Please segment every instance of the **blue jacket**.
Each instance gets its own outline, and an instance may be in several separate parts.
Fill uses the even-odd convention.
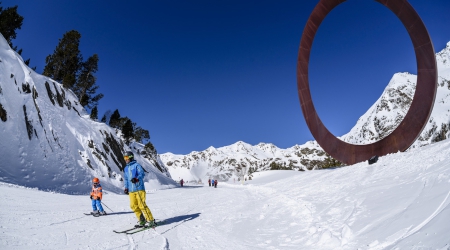
[[[124,169],[124,187],[130,192],[134,192],[142,190],[145,190],[144,182],[143,179],[144,179],[145,173],[141,165],[139,164],[134,160],[130,162],[129,162]],[[132,178],[138,178],[140,182],[132,183],[131,181]]]

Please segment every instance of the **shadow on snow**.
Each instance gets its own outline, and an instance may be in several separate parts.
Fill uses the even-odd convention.
[[[107,211],[107,216],[113,215],[117,215],[128,214],[135,213],[133,211],[130,211],[126,212],[112,212],[108,213]]]
[[[196,214],[182,215],[170,218],[168,218],[164,220],[162,220],[164,224],[162,225],[167,225],[175,223],[182,222],[175,226],[175,227],[182,223],[192,220],[200,216],[200,213],[194,213]]]
[[[194,213],[196,214],[184,215],[178,216],[171,218],[166,219],[162,221],[164,226],[176,223],[165,231],[160,233],[160,234],[164,234],[168,232],[186,222],[194,219],[200,216],[200,213]],[[158,221],[157,222],[158,224]]]

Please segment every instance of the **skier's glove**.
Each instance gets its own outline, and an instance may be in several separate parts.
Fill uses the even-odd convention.
[[[101,198],[99,197],[98,196],[96,200],[99,200],[100,202]]]
[[[93,198],[91,194],[90,198],[92,201]]]
[[[138,183],[139,181],[140,180],[136,178],[132,178],[131,181],[133,183]]]
[[[129,193],[128,189],[126,187],[124,190],[124,193],[128,195]]]

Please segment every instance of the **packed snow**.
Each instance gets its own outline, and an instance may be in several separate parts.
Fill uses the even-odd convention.
[[[46,192],[4,183],[0,185],[1,200],[0,209],[0,249],[7,249],[450,249],[450,205],[450,139],[404,153],[397,153],[382,157],[373,165],[364,162],[343,168],[313,171],[269,171],[255,173],[253,180],[242,182],[235,180],[221,183],[215,188],[202,184],[187,183],[186,187],[161,190],[147,190],[147,202],[156,219],[164,220],[166,224],[133,235],[117,234],[112,231],[131,227],[137,221],[129,206],[127,196],[106,191],[103,200],[108,215],[99,217],[87,216],[82,213],[91,211],[89,195],[70,195]]]

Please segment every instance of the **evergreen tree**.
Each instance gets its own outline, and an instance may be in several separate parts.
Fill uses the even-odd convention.
[[[17,50],[17,46],[13,46],[12,40],[16,38],[16,30],[21,28],[24,18],[17,12],[18,6],[10,7],[3,10],[3,7],[0,6],[0,32],[8,43],[10,47],[16,51],[20,56],[22,53],[22,49]],[[29,67],[30,59],[23,61]],[[31,69],[36,70],[36,66]]]
[[[4,37],[12,49],[17,50],[17,47],[13,47],[12,40],[16,38],[16,30],[21,28],[23,21],[24,18],[20,15],[19,15],[17,11],[18,5],[4,9],[0,5],[0,32]]]
[[[91,111],[90,117],[92,120],[97,121],[98,119],[98,109],[96,105]]]
[[[157,152],[155,147],[154,146],[151,142],[147,142],[149,143],[145,144],[144,148],[147,154],[148,154],[152,156],[156,156]]]
[[[78,72],[81,66],[82,58],[80,53],[79,46],[81,35],[78,31],[72,30],[63,34],[63,38],[59,40],[59,43],[55,49],[54,53],[52,55],[48,55],[46,59],[46,65],[44,69],[43,75],[50,77],[57,81],[62,82],[63,86],[68,89],[72,88],[76,82]]]
[[[134,132],[132,123],[133,122],[129,119],[128,118],[122,127],[122,133],[126,143],[128,145],[133,138],[134,134]]]
[[[97,105],[98,105],[98,101],[105,95],[101,94],[94,95],[99,87],[98,85],[95,85],[96,79],[94,75],[98,69],[98,63],[99,59],[97,54],[95,54],[90,57],[84,62],[81,65],[80,73],[77,79],[77,81],[73,89],[74,93],[79,97],[80,103],[83,106],[87,106],[89,109]]]
[[[104,124],[109,124],[110,119],[112,112],[111,110],[107,110],[104,114],[101,120],[101,122],[106,123]]]
[[[149,131],[144,129],[139,126],[136,126],[136,124],[133,124],[134,130],[134,139],[138,142],[143,143],[147,142],[150,138],[150,136]]]
[[[110,117],[109,121],[109,125],[114,128],[119,128],[120,118],[120,114],[117,108]]]
[[[128,117],[120,117],[116,125],[117,128],[122,128],[129,119]]]

